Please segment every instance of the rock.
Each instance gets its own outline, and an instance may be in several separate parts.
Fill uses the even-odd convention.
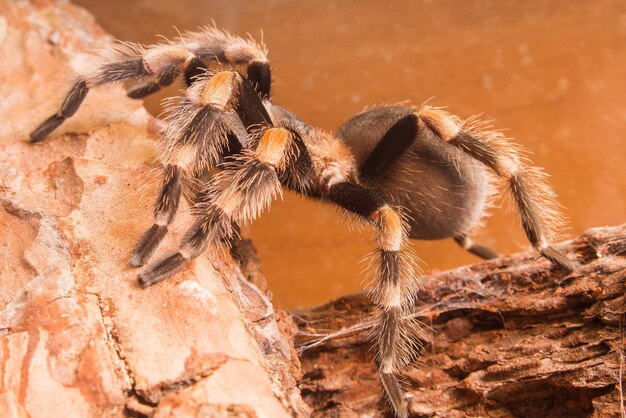
[[[5,57],[0,73],[0,220],[4,255],[0,268],[0,410],[3,416],[56,417],[122,416],[129,412],[158,417],[231,416],[280,417],[308,415],[295,383],[299,365],[287,338],[282,334],[270,298],[256,285],[265,283],[252,265],[250,244],[242,241],[238,261],[227,254],[203,255],[177,276],[147,290],[136,285],[137,270],[128,266],[129,253],[141,233],[152,224],[151,208],[159,175],[154,153],[153,119],[138,101],[127,99],[121,86],[94,88],[77,114],[42,144],[27,144],[28,133],[50,114],[54,113],[62,98],[72,66],[86,65],[81,55],[95,46],[112,41],[87,12],[66,2],[40,1],[34,2],[3,2],[0,18],[0,56]],[[184,208],[162,248],[174,248],[190,219]],[[246,276],[253,271],[254,285]]]

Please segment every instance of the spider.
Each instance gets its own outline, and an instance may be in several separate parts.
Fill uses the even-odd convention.
[[[226,247],[239,235],[239,225],[252,223],[285,188],[334,205],[372,225],[375,232],[374,275],[369,294],[378,311],[374,334],[380,383],[397,417],[408,417],[407,403],[397,375],[414,358],[420,347],[419,325],[407,316],[416,297],[420,280],[416,259],[407,244],[410,239],[427,240],[452,238],[470,252],[488,260],[499,255],[492,249],[473,242],[472,233],[479,224],[493,194],[492,177],[507,185],[517,206],[524,231],[534,248],[552,263],[570,273],[578,265],[550,245],[561,222],[554,195],[540,170],[526,163],[520,148],[498,133],[487,131],[476,119],[463,120],[436,107],[383,106],[366,109],[343,124],[335,136],[311,126],[270,100],[271,73],[266,48],[250,38],[244,39],[208,26],[199,31],[186,33],[177,40],[147,47],[120,42],[98,54],[91,70],[79,75],[59,109],[30,134],[30,142],[39,142],[76,112],[91,87],[123,81],[131,98],[142,98],[183,77],[187,87],[184,95],[167,105],[167,126],[161,133],[159,161],[163,164],[163,182],[154,209],[154,223],[137,242],[129,261],[134,268],[146,264],[161,242],[177,212],[182,194],[190,201],[195,218],[176,251],[146,266],[137,278],[143,288],[170,277],[203,252],[208,244]]]

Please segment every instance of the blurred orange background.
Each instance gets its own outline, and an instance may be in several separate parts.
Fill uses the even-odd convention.
[[[122,1],[78,0],[105,29],[121,40],[151,43],[160,41],[156,34],[174,38],[178,31],[193,30],[214,20],[218,26],[241,36],[249,33],[269,46],[274,75],[273,100],[311,124],[331,131],[367,105],[407,101],[417,105],[431,98],[430,104],[441,106],[464,118],[480,113],[529,150],[535,163],[545,168],[570,220],[569,237],[591,227],[623,223],[626,219],[626,6],[624,0],[568,1],[517,0],[359,1],[262,1],[150,0]],[[278,305],[288,308],[322,303],[328,299],[362,289],[364,264],[358,262],[372,249],[371,230],[352,231],[333,209],[289,193],[247,231],[259,250],[263,268]],[[514,215],[506,212],[507,203],[496,209],[477,239],[502,252],[516,252],[529,246]],[[446,269],[478,261],[449,240],[413,244],[427,271]],[[160,100],[178,91],[174,88],[146,100],[146,107],[155,115],[161,111]]]

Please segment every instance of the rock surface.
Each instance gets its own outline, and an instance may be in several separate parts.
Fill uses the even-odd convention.
[[[281,331],[269,299],[254,283],[264,285],[254,266],[253,251],[245,242],[239,244],[240,261],[223,254],[200,257],[186,270],[162,284],[143,290],[136,283],[137,270],[128,266],[129,252],[142,232],[151,225],[151,208],[159,175],[154,159],[154,136],[149,128],[154,121],[139,102],[127,99],[121,86],[92,90],[79,112],[43,143],[34,146],[26,143],[28,133],[59,106],[72,67],[84,65],[84,51],[111,41],[87,12],[64,1],[1,1],[0,6],[0,97],[0,240],[4,254],[0,267],[0,410],[5,417],[76,417],[144,415],[159,417],[229,416],[280,417],[307,414],[294,382],[298,363]],[[161,248],[175,247],[190,217],[182,214]]]

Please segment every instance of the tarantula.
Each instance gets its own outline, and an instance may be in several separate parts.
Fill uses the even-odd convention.
[[[396,375],[417,354],[420,345],[418,324],[408,316],[420,283],[416,260],[407,244],[409,239],[426,240],[452,238],[469,251],[485,259],[499,256],[494,250],[472,242],[472,232],[479,223],[492,193],[492,174],[508,186],[521,216],[522,225],[533,247],[554,264],[571,273],[578,264],[549,245],[560,222],[554,195],[539,170],[523,162],[520,148],[499,134],[485,131],[473,120],[464,121],[438,108],[393,106],[369,108],[345,122],[334,136],[310,126],[270,100],[271,72],[265,46],[209,27],[197,32],[183,34],[177,41],[146,47],[122,42],[95,56],[97,61],[87,72],[79,74],[59,110],[30,134],[31,143],[41,141],[77,110],[91,87],[123,81],[131,98],[142,98],[183,77],[187,86],[185,95],[168,105],[167,127],[161,132],[160,160],[164,167],[163,183],[154,208],[154,225],[142,235],[132,252],[130,264],[136,267],[144,265],[155,251],[175,217],[182,194],[190,199],[195,217],[177,251],[148,265],[137,277],[142,287],[153,285],[174,274],[203,252],[208,244],[227,247],[238,235],[238,225],[251,223],[284,188],[336,205],[372,225],[376,235],[376,272],[370,291],[371,300],[378,306],[375,333],[379,377],[385,393],[398,417],[408,416],[406,400]]]

